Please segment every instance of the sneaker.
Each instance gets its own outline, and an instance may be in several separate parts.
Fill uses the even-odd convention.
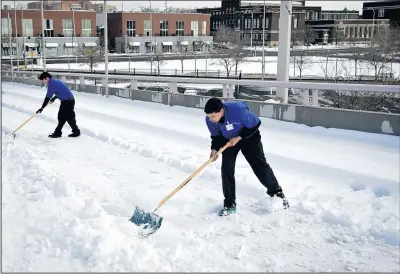
[[[236,207],[232,206],[233,207],[224,207],[224,209],[221,209],[218,213],[219,216],[227,216],[231,214],[236,213]]]

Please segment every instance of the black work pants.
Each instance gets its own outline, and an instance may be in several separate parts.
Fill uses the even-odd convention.
[[[56,128],[54,133],[57,135],[61,135],[62,133],[62,129],[65,123],[66,123],[67,121],[71,128],[73,133],[80,133],[80,131],[76,123],[75,112],[74,113],[75,100],[73,99],[71,100],[67,100],[61,101],[61,102],[58,114],[58,125]]]
[[[267,194],[271,196],[271,197],[282,190],[270,166],[267,162],[264,154],[263,147],[259,133],[259,132],[252,137],[239,141],[234,147],[230,147],[222,153],[222,162],[221,171],[224,200],[224,206],[228,207],[236,205],[235,178],[235,166],[238,153],[240,150],[261,183],[263,185],[267,188]]]

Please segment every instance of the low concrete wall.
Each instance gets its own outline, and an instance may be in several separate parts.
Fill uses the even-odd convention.
[[[253,112],[259,116],[274,119],[302,124],[309,126],[319,126],[327,128],[334,128],[359,131],[373,133],[380,133],[400,136],[400,115],[387,113],[361,111],[341,109],[282,104],[271,104],[263,102],[253,101],[246,101]],[[122,89],[109,87],[109,94],[112,95],[135,100],[159,103],[172,106],[182,106],[202,109],[209,98],[204,96],[153,92],[145,91]],[[100,94],[105,94],[105,88],[100,86],[82,85],[78,81],[77,84],[71,83],[66,84],[72,89],[81,92]],[[20,83],[41,86],[40,81],[35,79],[15,78],[14,81]],[[10,74],[3,74],[2,77],[3,82],[12,82]]]

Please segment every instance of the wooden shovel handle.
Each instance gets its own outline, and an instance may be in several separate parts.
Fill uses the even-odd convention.
[[[186,179],[173,191],[165,198],[162,200],[154,211],[154,212],[157,210],[169,199],[177,192],[182,188],[188,183],[198,174],[207,166],[220,154],[230,146],[230,144],[228,143],[223,147],[208,160],[200,167],[195,171]]]

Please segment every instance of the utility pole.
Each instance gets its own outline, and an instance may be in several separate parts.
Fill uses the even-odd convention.
[[[14,79],[14,77],[13,63],[12,52],[12,28],[11,23],[10,14],[8,11],[8,20],[7,25],[8,23],[9,40],[9,46],[10,60],[12,75],[12,83]]]
[[[45,45],[45,33],[44,29],[45,25],[44,19],[43,4],[43,0],[41,3],[41,14],[42,32],[42,52],[43,60],[42,58],[43,64],[43,68],[45,72],[46,70],[46,62]]]
[[[104,41],[105,59],[105,89],[106,97],[108,97],[109,90],[108,87],[108,33],[107,14],[107,0],[104,0],[103,18],[104,22],[103,21],[104,27]]]
[[[19,71],[19,52],[18,48],[17,33],[17,26],[16,9],[16,4],[15,0],[14,1],[14,13],[15,29],[15,36],[16,48],[17,64],[17,71]]]
[[[262,35],[262,48],[263,46],[262,55],[262,80],[264,80],[265,68],[265,36],[265,0],[264,1],[263,17],[263,21],[262,26],[263,26]]]

